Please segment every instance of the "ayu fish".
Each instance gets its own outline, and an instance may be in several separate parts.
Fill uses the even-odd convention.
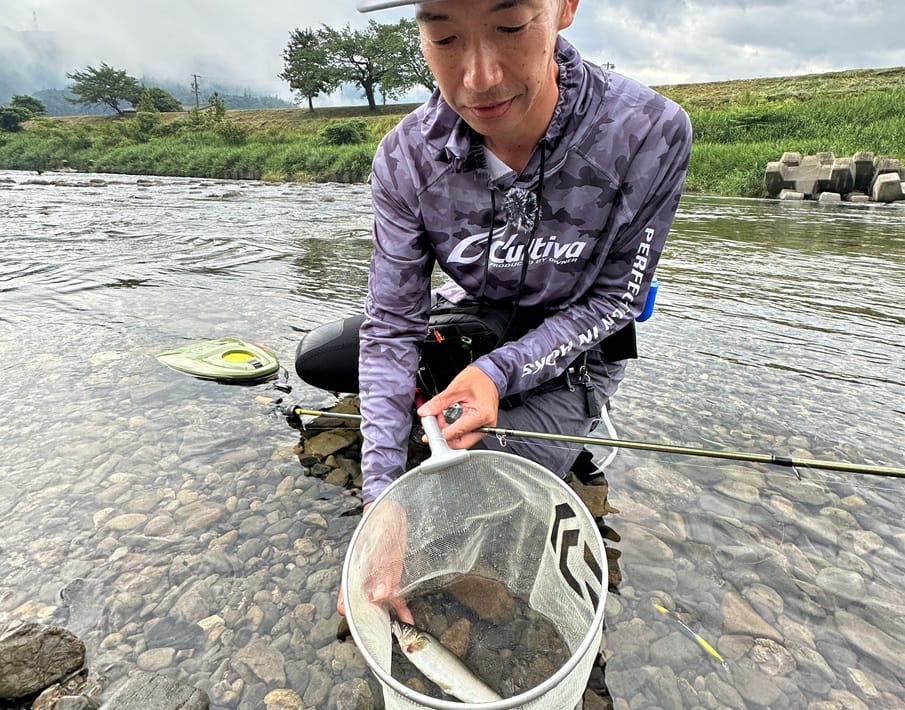
[[[459,658],[446,648],[433,636],[412,626],[393,620],[391,627],[405,656],[422,674],[433,682],[446,693],[466,703],[484,703],[501,700],[501,696],[475,675]]]

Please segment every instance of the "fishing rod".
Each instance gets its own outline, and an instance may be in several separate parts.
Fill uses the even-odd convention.
[[[496,436],[503,445],[506,438],[526,438],[587,445],[630,449],[672,454],[705,457],[774,465],[790,468],[797,473],[799,467],[886,477],[905,478],[905,468],[860,464],[783,456],[774,454],[762,454],[677,446],[638,441],[517,430],[494,427],[481,427],[479,432]],[[352,421],[361,421],[361,415],[329,412],[290,407],[290,414],[299,417],[304,416],[333,418]]]

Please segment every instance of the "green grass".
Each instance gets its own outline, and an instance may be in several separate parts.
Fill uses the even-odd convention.
[[[45,170],[65,166],[88,171],[243,179],[359,182],[366,179],[378,140],[415,106],[411,105],[380,106],[374,113],[363,107],[231,111],[219,125],[196,125],[184,114],[162,114],[142,129],[137,119],[96,116],[42,119],[26,123],[24,131],[0,134],[0,169]],[[767,162],[778,160],[786,150],[809,154],[829,150],[841,157],[864,151],[905,160],[905,67],[738,81],[656,87],[685,107],[692,120],[695,138],[685,190],[718,195],[764,196],[763,176]],[[324,128],[353,118],[365,121],[363,141],[350,145],[330,145],[327,138],[338,133]]]

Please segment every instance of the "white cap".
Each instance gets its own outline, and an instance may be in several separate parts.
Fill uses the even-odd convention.
[[[367,12],[401,6],[407,5],[420,4],[424,2],[430,2],[433,0],[360,0],[357,6],[358,12]]]

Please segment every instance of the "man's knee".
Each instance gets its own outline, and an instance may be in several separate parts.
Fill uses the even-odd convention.
[[[332,322],[319,326],[304,336],[297,346],[295,361],[296,372],[301,379],[311,385],[328,391],[354,393],[358,392],[359,329],[364,319],[362,314],[341,320]]]

